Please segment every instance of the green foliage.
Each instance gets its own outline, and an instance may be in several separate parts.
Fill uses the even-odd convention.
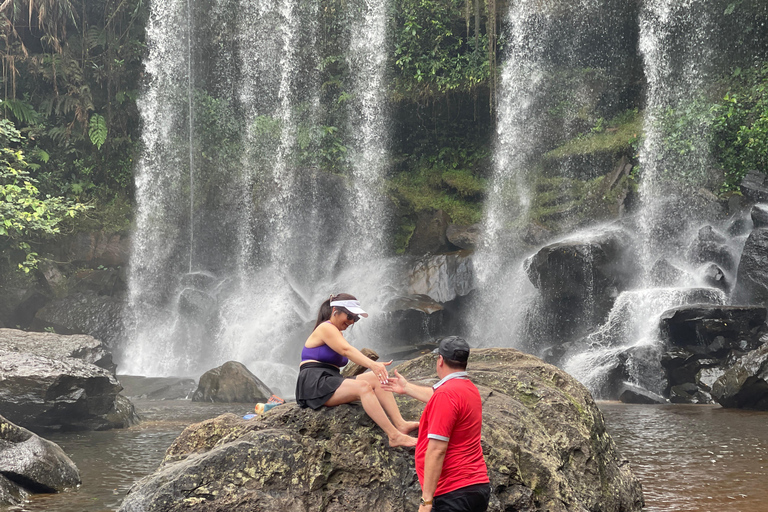
[[[131,195],[133,162],[138,146],[139,116],[135,101],[143,67],[141,61],[145,51],[144,28],[148,12],[148,3],[144,0],[11,0],[12,6],[0,12],[0,36],[6,44],[0,50],[4,62],[2,115],[15,120],[19,129],[27,138],[25,149],[28,155],[46,156],[28,167],[37,177],[41,192],[54,195],[65,194],[108,202],[118,195]]]
[[[35,267],[37,263],[37,254],[32,250],[31,243],[35,240],[45,236],[59,233],[59,225],[67,217],[73,217],[79,212],[85,210],[86,206],[65,199],[61,197],[43,196],[37,186],[37,182],[28,171],[28,164],[20,147],[24,140],[21,134],[8,119],[0,119],[0,248],[16,250],[21,254],[19,268],[26,272]]]
[[[453,91],[468,91],[488,82],[491,68],[488,56],[488,38],[486,33],[469,34],[465,18],[466,0],[398,0],[397,4],[394,58],[398,74],[395,78],[395,91],[398,96],[412,98],[429,97]]]
[[[713,120],[713,137],[712,142],[713,150],[723,168],[725,175],[722,191],[726,192],[738,190],[738,186],[745,175],[752,170],[768,174],[768,64],[763,64],[760,68],[749,70],[736,69],[733,74],[733,82],[721,102],[712,108]]]
[[[103,116],[95,113],[90,117],[89,130],[89,135],[91,143],[100,149],[106,140],[108,131],[106,122]]]
[[[20,123],[25,124],[33,124],[38,122],[39,115],[30,104],[25,101],[18,99],[9,98],[0,102],[0,105],[5,112],[7,118],[9,113]]]

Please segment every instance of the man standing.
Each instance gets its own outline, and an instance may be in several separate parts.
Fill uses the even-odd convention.
[[[411,384],[395,370],[395,377],[381,387],[395,393],[406,394],[427,404],[421,417],[415,459],[416,469],[422,489],[420,512],[486,512],[490,495],[490,485],[481,446],[482,406],[480,395],[475,385],[468,379],[466,369],[470,348],[466,341],[459,337],[453,336],[443,339],[439,344],[436,368],[440,381],[430,388]]]

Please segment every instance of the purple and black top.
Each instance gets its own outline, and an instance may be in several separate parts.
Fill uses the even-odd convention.
[[[348,363],[348,358],[347,358],[336,352],[326,344],[323,344],[319,346],[310,348],[304,347],[301,356],[302,362],[309,360],[312,360],[336,366],[340,368],[344,366]]]
[[[336,352],[327,345],[325,344],[319,346],[310,348],[304,347],[302,351],[302,362],[309,360],[314,360],[320,362],[330,364],[339,367],[345,366],[348,362],[348,358],[341,355]]]

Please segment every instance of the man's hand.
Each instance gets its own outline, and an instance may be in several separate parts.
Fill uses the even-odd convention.
[[[389,377],[388,382],[381,385],[381,388],[387,391],[398,394],[406,394],[406,387],[408,384],[408,382],[395,368],[394,372],[394,376]]]
[[[419,508],[418,512],[431,512],[432,508],[432,507],[431,503],[430,505],[421,505]]]

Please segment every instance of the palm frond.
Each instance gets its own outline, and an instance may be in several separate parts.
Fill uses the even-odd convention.
[[[18,99],[8,99],[4,100],[0,100],[0,106],[9,111],[16,119],[18,121],[25,124],[32,124],[38,121],[39,115],[30,104]]]

